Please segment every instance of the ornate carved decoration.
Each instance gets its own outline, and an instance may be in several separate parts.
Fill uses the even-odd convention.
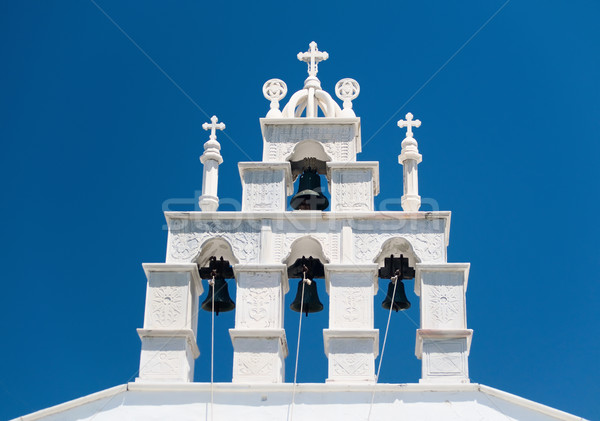
[[[372,356],[356,353],[344,353],[342,354],[333,354],[328,357],[333,359],[332,360],[334,374],[338,376],[361,376],[372,375],[370,368],[370,361],[372,360]]]
[[[278,103],[280,100],[284,98],[287,93],[287,86],[283,80],[277,79],[269,79],[263,86],[263,94],[267,100]]]
[[[283,182],[283,171],[266,170],[260,171],[248,171],[245,176],[244,194],[245,204],[248,210],[263,211],[285,210],[284,201],[282,195],[284,189]]]
[[[217,237],[224,238],[232,247],[233,253],[240,263],[250,263],[258,261],[258,255],[260,231],[260,227],[253,228],[248,222],[244,221],[194,221],[193,233],[188,220],[186,224],[181,224],[181,228],[178,231],[171,228],[170,237],[170,246],[169,261],[184,262],[191,262],[199,254],[201,246],[206,240]]]
[[[427,361],[426,370],[428,376],[454,376],[458,375],[467,376],[467,368],[465,354],[465,347],[464,340],[460,341],[437,341],[425,342],[423,345],[423,352]]]
[[[352,288],[347,288],[340,294],[344,296],[343,301],[343,319],[351,324],[364,317],[364,309],[365,305],[364,300],[364,295],[362,289],[357,287],[350,287]]]
[[[237,356],[237,371],[244,376],[269,376],[273,371],[275,354],[267,353],[239,353]]]
[[[154,355],[143,368],[144,374],[145,376],[149,375],[156,376],[169,376],[176,375],[180,372],[181,363],[179,358],[174,351],[161,351]]]
[[[335,171],[333,178],[333,185],[332,189],[335,195],[335,202],[336,210],[371,210],[372,198],[371,174],[367,171]]]
[[[315,140],[322,144],[326,152],[331,158],[334,161],[346,162],[355,160],[351,153],[355,136],[354,127],[350,125],[344,126],[322,126],[318,125],[290,126],[286,127],[278,126],[265,126],[265,150],[269,152],[265,158],[272,162],[282,162],[287,160],[292,153],[295,146],[302,141],[307,140]]]
[[[152,324],[157,327],[169,327],[180,321],[183,311],[183,295],[182,288],[178,287],[163,286],[158,288],[151,288],[153,296],[151,303],[152,308],[151,312],[152,318]]]
[[[358,83],[356,80],[349,78],[344,78],[337,82],[335,89],[336,96],[344,102],[353,100],[357,98],[360,92],[360,88]]]
[[[415,253],[422,263],[443,262],[444,256],[443,233],[422,233],[418,234],[395,232],[365,233],[354,232],[354,255],[357,262],[373,262],[380,250],[384,242],[391,238],[397,237],[406,239],[412,246]]]
[[[462,309],[462,300],[460,288],[456,286],[440,285],[433,285],[428,288],[429,292],[428,307],[432,318],[436,321],[439,326],[437,327],[442,327],[455,319]]]
[[[274,327],[275,309],[276,292],[274,288],[247,288],[242,291],[245,308],[244,310],[245,314],[241,321],[241,326],[248,328],[269,328]]]

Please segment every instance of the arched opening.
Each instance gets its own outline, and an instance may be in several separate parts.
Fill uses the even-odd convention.
[[[415,329],[419,329],[420,308],[420,299],[414,292],[414,279],[402,279],[403,291],[411,305],[408,309],[396,312],[393,307],[383,308],[382,304],[391,292],[389,287],[394,285],[390,279],[384,279],[380,277],[378,290],[375,298],[374,307],[375,327],[384,333],[389,318],[390,326],[386,349],[394,349],[394,357],[390,358],[388,353],[382,363],[379,380],[381,382],[393,382],[400,372],[404,376],[417,382],[421,375],[421,366],[414,358],[414,348],[400,345],[409,341],[414,341]],[[397,259],[401,257],[407,260],[407,267],[414,269],[420,261],[411,244],[407,239],[400,237],[393,237],[383,243],[379,252],[373,261],[385,272],[385,260],[393,256]],[[399,288],[396,284],[396,293],[393,299],[398,300]],[[379,366],[379,359],[375,360],[375,367]]]
[[[409,265],[414,268],[416,263],[420,263],[420,260],[414,251],[412,246],[409,241],[401,237],[395,237],[387,240],[383,243],[378,254],[374,259],[374,263],[378,263],[381,268],[383,266],[385,258],[391,255],[398,256],[402,255],[409,259]]]
[[[284,321],[289,350],[289,355],[286,367],[286,378],[288,382],[293,381],[298,340],[299,318],[302,318],[302,325],[300,335],[300,346],[298,356],[298,382],[314,383],[323,382],[327,375],[327,359],[323,352],[323,329],[328,328],[329,314],[329,300],[325,290],[325,281],[323,272],[316,276],[312,280],[318,292],[318,297],[323,306],[322,311],[310,313],[309,317],[289,309],[293,302],[297,300],[301,291],[302,281],[301,274],[295,266],[299,260],[313,258],[313,264],[312,270],[316,271],[317,266],[314,260],[318,260],[321,266],[329,262],[319,241],[310,236],[304,236],[293,242],[287,255],[281,262],[287,264],[290,289],[293,293],[285,295],[284,312],[287,316]]]
[[[211,358],[210,351],[211,325],[212,311],[203,311],[199,305],[209,297],[210,290],[208,280],[204,279],[202,281],[204,292],[195,303],[192,303],[194,329],[197,329],[197,338],[202,342],[198,344],[202,355],[195,361],[194,381],[203,381],[210,376],[210,364]],[[233,358],[233,347],[229,335],[229,328],[233,328],[235,321],[235,309],[234,311],[220,312],[218,316],[214,318],[214,341],[215,345],[214,362],[215,367],[230,365]],[[228,261],[230,266],[239,262],[232,250],[230,243],[222,237],[215,237],[207,240],[202,245],[199,253],[194,261],[198,264],[201,273],[210,266],[211,256]],[[226,280],[228,295],[235,300],[237,294],[236,283],[230,278]],[[222,372],[215,369],[215,381],[227,382],[231,381],[231,372]],[[215,295],[219,292],[215,289]]]
[[[195,261],[200,267],[207,266],[211,256],[214,256],[218,258],[222,257],[230,262],[231,265],[235,264],[239,262],[233,253],[232,248],[228,241],[221,237],[217,237],[206,240],[202,245],[200,251]]]
[[[314,140],[304,140],[296,145],[287,160],[291,163],[292,176],[294,183],[294,194],[290,201],[290,207],[294,210],[325,210],[328,206],[329,202],[328,195],[323,192],[328,190],[328,184],[326,163],[331,161],[331,157],[326,153],[321,143]]]

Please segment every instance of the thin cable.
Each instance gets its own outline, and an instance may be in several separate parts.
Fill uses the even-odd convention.
[[[213,273],[212,280],[208,282],[212,285],[212,301],[211,308],[212,306],[211,319],[211,407],[210,411],[211,415],[211,421],[215,418],[213,417],[214,413],[214,327],[215,307],[214,309],[215,303],[214,297],[215,291],[215,277]]]
[[[511,0],[506,0],[474,33],[445,61],[443,65],[436,70],[411,96],[377,131],[365,142],[361,145],[363,149],[376,137],[381,130],[403,110],[405,106],[413,100],[436,76],[460,53],[483,29],[506,7]]]
[[[311,281],[306,279],[306,273],[304,270],[303,274],[302,287],[300,309],[299,318],[298,337],[296,355],[295,366],[293,387],[292,396],[292,401],[290,411],[289,421],[293,421],[293,413],[295,402],[297,375],[299,355],[300,344],[302,321],[303,306],[304,296],[304,292],[306,283]]]
[[[383,359],[390,324],[392,311],[394,307],[394,302],[397,285],[398,280],[398,276],[395,276],[396,279],[392,278],[394,285],[390,309],[388,313],[388,318],[382,348],[378,365],[378,369],[375,378],[375,383],[377,383],[379,377]],[[372,409],[374,403],[375,387],[373,387],[371,399],[367,421],[371,421],[370,420]]]

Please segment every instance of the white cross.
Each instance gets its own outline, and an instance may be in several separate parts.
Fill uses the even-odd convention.
[[[308,72],[309,76],[316,77],[318,70],[318,64],[319,62],[327,60],[329,56],[327,52],[322,52],[318,50],[316,42],[312,41],[309,45],[309,51],[305,52],[300,52],[297,56],[299,60],[308,63]]]
[[[413,116],[410,112],[406,114],[406,120],[399,120],[397,124],[400,128],[407,127],[407,138],[412,138],[413,136],[412,127],[416,127],[416,128],[420,127],[421,123],[421,121],[417,119],[413,121]]]
[[[222,123],[217,123],[218,119],[217,116],[212,116],[211,119],[211,124],[207,123],[203,123],[202,128],[205,130],[209,130],[211,131],[210,138],[212,140],[216,140],[216,130],[224,130],[225,128],[225,124],[221,122]]]

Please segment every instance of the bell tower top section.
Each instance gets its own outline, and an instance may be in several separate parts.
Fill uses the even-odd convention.
[[[260,119],[264,143],[263,162],[277,162],[294,161],[301,157],[316,157],[323,162],[355,162],[357,153],[361,152],[360,123],[352,108],[352,101],[358,97],[360,90],[358,82],[350,78],[342,78],[335,86],[336,96],[343,102],[342,107],[321,87],[321,83],[317,76],[319,63],[329,59],[329,53],[318,50],[317,43],[313,41],[309,45],[308,51],[298,53],[297,58],[308,65],[308,76],[304,82],[303,88],[294,93],[281,111],[279,102],[287,95],[287,85],[282,79],[270,79],[263,85],[263,93],[266,99],[270,101],[270,109],[265,118]]]

